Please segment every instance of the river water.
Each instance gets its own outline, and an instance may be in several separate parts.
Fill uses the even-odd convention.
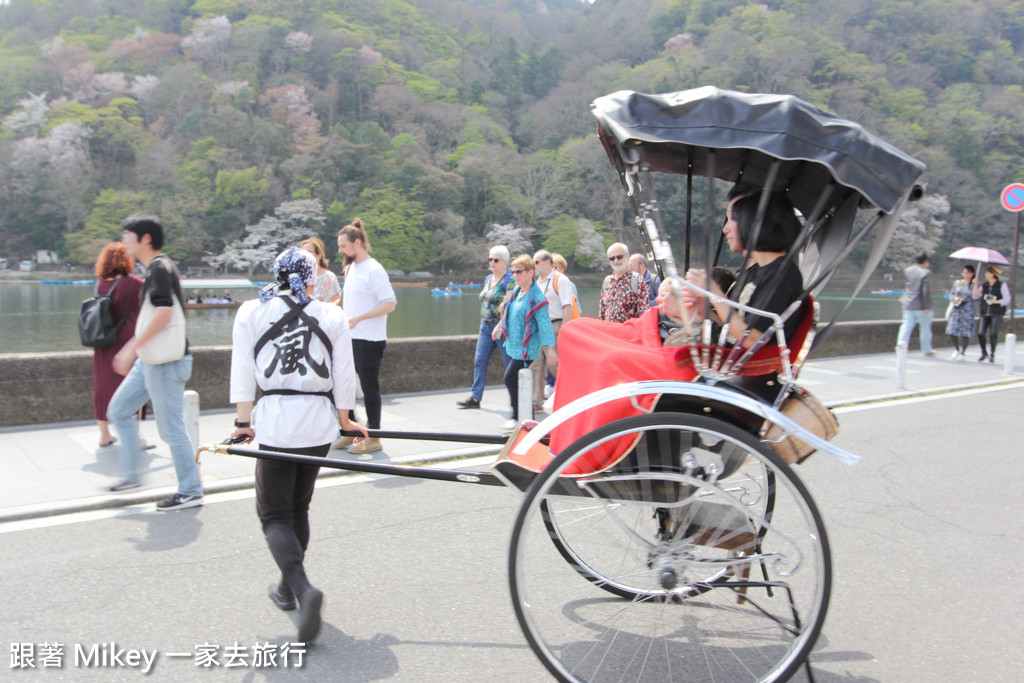
[[[76,319],[81,302],[92,295],[92,285],[50,285],[37,282],[0,282],[0,353],[16,353],[83,350],[78,337]],[[479,326],[479,289],[465,289],[463,296],[436,296],[424,287],[395,288],[399,306],[388,318],[388,337],[399,338],[475,334]],[[187,310],[188,337],[192,345],[230,345],[234,309]],[[843,320],[897,320],[901,318],[900,297],[862,292],[844,315]],[[823,320],[830,320],[848,298],[850,293],[826,293],[819,297]],[[579,300],[585,315],[597,316],[599,287],[584,287],[579,289]],[[942,316],[947,303],[938,292],[933,308],[938,316]]]

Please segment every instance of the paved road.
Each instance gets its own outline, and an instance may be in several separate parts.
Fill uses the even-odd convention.
[[[152,504],[34,520],[38,528],[0,524],[0,570],[7,599],[0,627],[0,644],[59,642],[65,644],[64,668],[9,671],[4,681],[139,681],[139,670],[74,667],[74,648],[114,642],[120,647],[159,651],[151,681],[477,681],[499,679],[526,682],[550,680],[520,635],[510,604],[505,569],[507,541],[519,499],[508,490],[422,481],[347,477],[326,481],[314,498],[314,538],[308,560],[310,575],[328,595],[325,630],[300,668],[224,668],[223,649],[238,643],[251,661],[254,641],[280,646],[293,637],[294,623],[264,597],[275,572],[258,527],[249,490],[210,495],[206,507],[166,514],[153,511]],[[831,538],[835,570],[832,605],[813,662],[818,683],[1011,681],[1020,679],[1019,631],[1024,540],[1018,514],[1023,502],[1024,387],[1017,386],[842,409],[839,443],[865,457],[852,468],[817,455],[798,469],[819,504]],[[221,667],[197,668],[191,658],[170,659],[168,653],[194,653],[205,643],[221,647]]]

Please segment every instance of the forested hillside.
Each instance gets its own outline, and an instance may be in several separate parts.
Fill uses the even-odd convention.
[[[997,203],[1000,188],[1024,175],[1024,0],[595,0],[176,0],[11,0],[0,8],[0,256],[21,258],[46,247],[75,263],[90,263],[102,243],[119,236],[120,219],[140,209],[158,214],[170,231],[169,253],[189,264],[212,263],[244,271],[266,262],[265,253],[298,234],[321,233],[330,247],[338,227],[361,215],[371,232],[375,255],[389,267],[409,270],[478,266],[487,239],[502,239],[514,250],[544,246],[567,255],[573,269],[596,268],[610,239],[631,235],[623,192],[597,140],[588,106],[595,97],[622,89],[661,93],[706,85],[752,92],[788,92],[857,122],[927,164],[927,199],[905,232],[897,253],[978,243],[1010,253],[1013,222]],[[677,226],[682,196],[670,186],[661,198],[668,225]]]

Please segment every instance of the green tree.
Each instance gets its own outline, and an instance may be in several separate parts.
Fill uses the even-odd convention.
[[[389,186],[381,189],[367,189],[361,192],[355,204],[358,215],[362,218],[375,258],[388,269],[416,270],[432,262],[435,258],[428,231],[425,226],[426,214],[421,204],[400,194],[396,188]]]
[[[103,189],[93,202],[89,216],[83,228],[67,235],[65,242],[69,258],[73,263],[84,264],[93,263],[104,246],[112,241],[120,240],[121,234],[121,224],[125,217],[144,210],[152,210],[154,197],[151,193],[112,189]]]

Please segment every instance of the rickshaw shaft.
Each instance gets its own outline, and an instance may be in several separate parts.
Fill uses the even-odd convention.
[[[232,448],[228,448],[223,451],[229,454],[261,459],[360,472],[414,478],[477,484],[491,486],[505,486],[503,481],[490,473],[470,471],[448,470],[433,468],[340,460],[262,450]]]
[[[508,440],[508,436],[481,434],[442,433],[426,432],[391,431],[368,429],[369,438],[422,440],[435,441],[459,442],[504,445]],[[362,432],[341,430],[341,436],[356,437],[362,436]]]

